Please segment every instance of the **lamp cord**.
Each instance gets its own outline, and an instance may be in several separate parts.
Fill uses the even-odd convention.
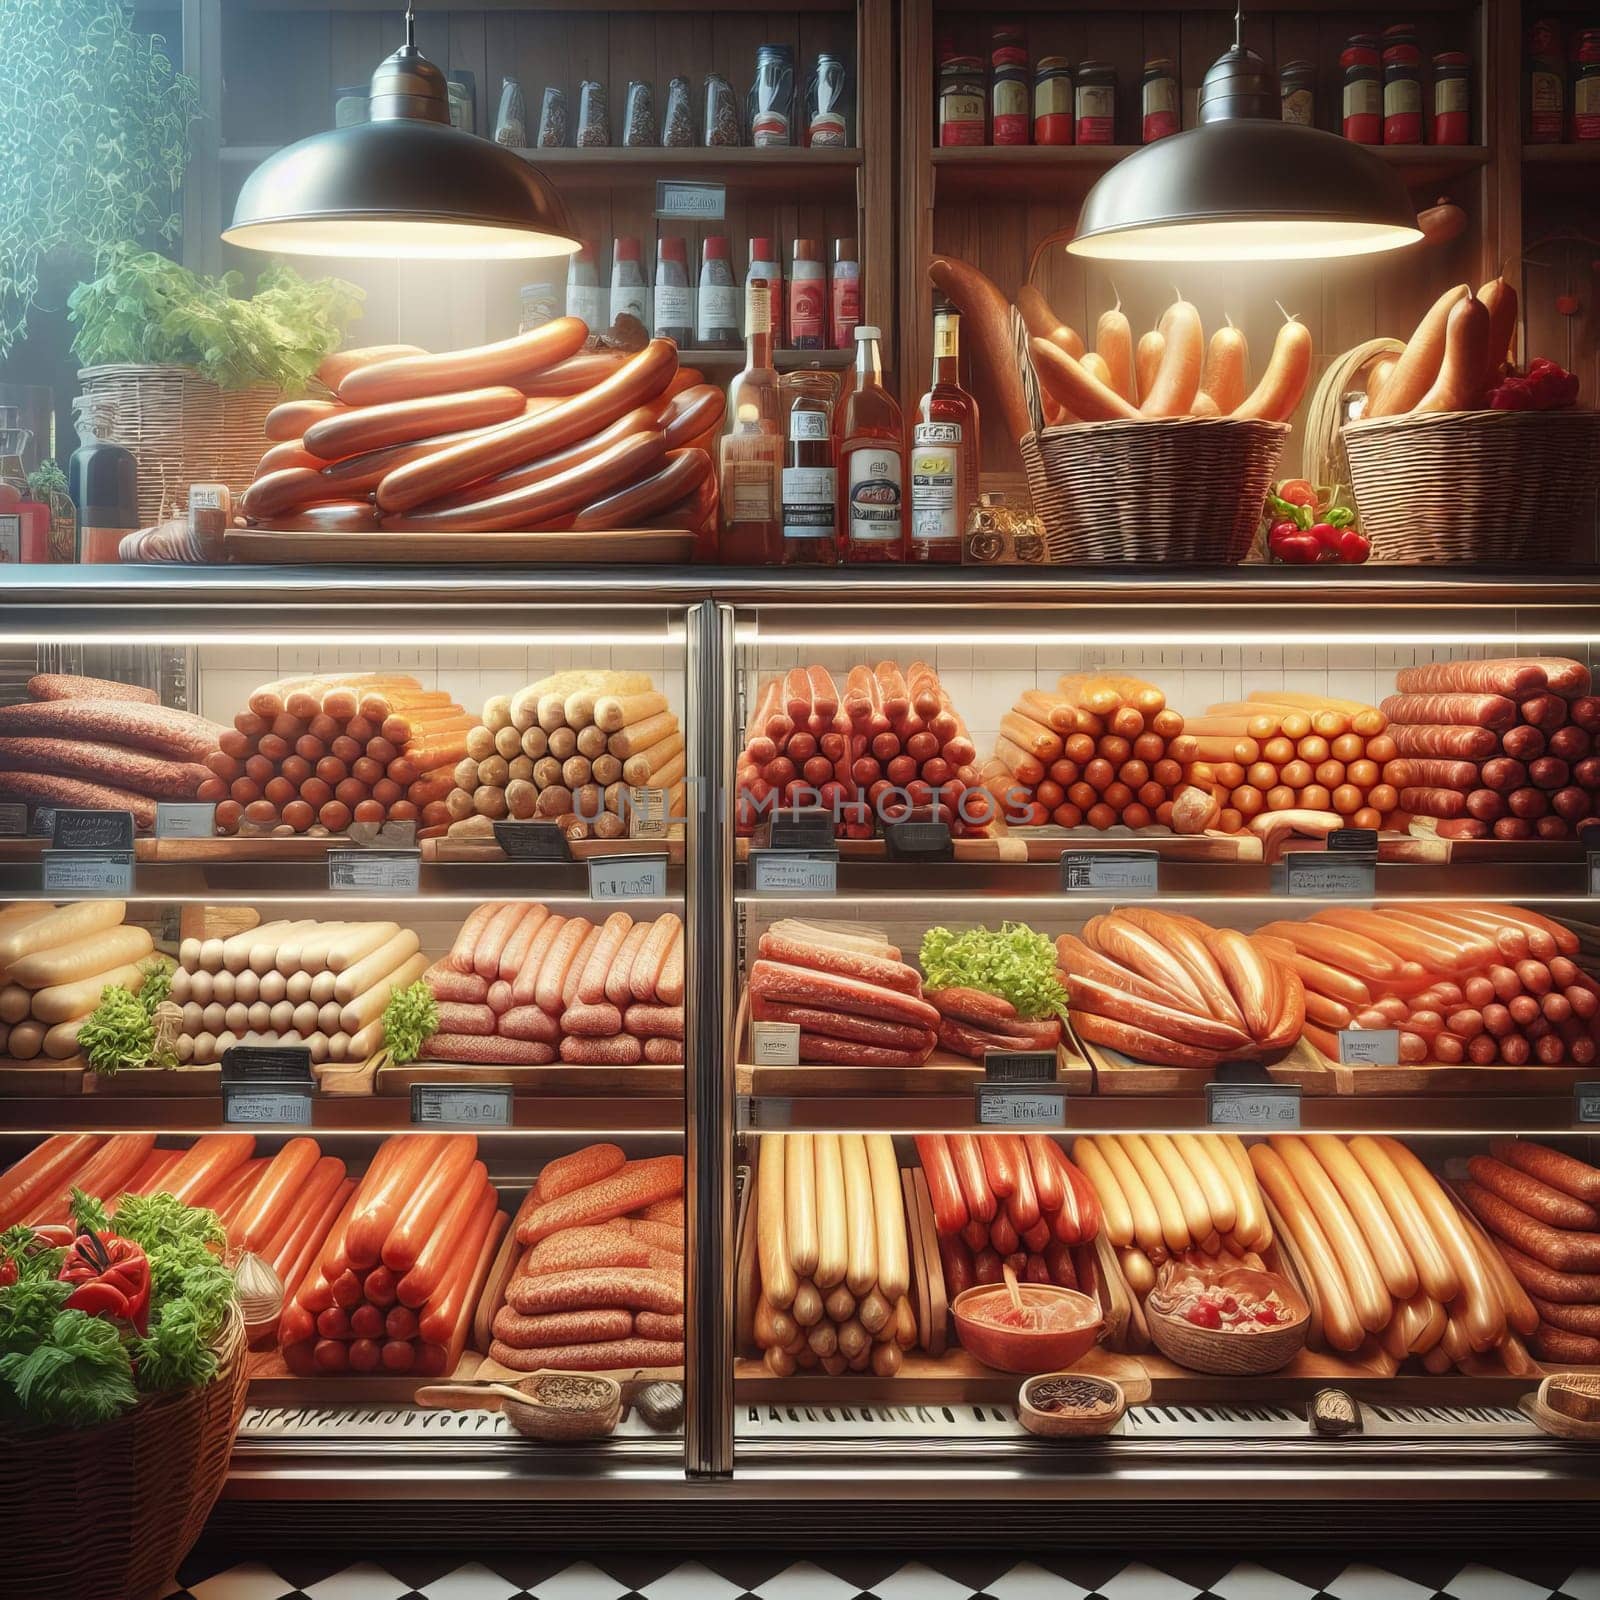
[[[1236,0],[1234,17],[1235,27],[1235,33],[1234,48],[1236,52],[1242,50],[1242,0]]]

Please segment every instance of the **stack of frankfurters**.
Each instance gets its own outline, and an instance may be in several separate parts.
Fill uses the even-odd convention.
[[[1070,1023],[1081,1040],[1117,1050],[1136,1061],[1209,1069],[1226,1060],[1272,1059],[1293,1046],[1302,1034],[1306,1004],[1302,981],[1292,965],[1233,929],[1214,929],[1190,916],[1141,908],[1124,908],[1090,919],[1080,938],[1067,933],[1056,941],[1062,980],[1070,995]]]
[[[343,832],[352,822],[421,821],[428,807],[444,801],[454,786],[454,768],[466,753],[466,737],[473,719],[443,691],[424,690],[415,678],[402,674],[315,675],[286,678],[260,686],[203,758],[210,775],[197,791],[198,799],[216,802],[216,825],[225,834],[242,828],[278,833]]]
[[[19,1060],[66,1060],[76,1055],[78,1029],[96,1006],[105,987],[117,984],[136,994],[145,981],[155,943],[147,929],[126,924],[123,901],[79,901],[59,908],[43,901],[23,901],[0,907],[0,1055]]]
[[[224,938],[183,939],[170,997],[183,1011],[176,1049],[180,1062],[213,1065],[233,1046],[304,1045],[315,1064],[365,1061],[378,1051],[384,1039],[383,1014],[392,992],[421,978],[428,965],[417,934],[390,921],[348,922],[305,920],[276,920]]]
[[[647,527],[683,528],[714,544],[718,495],[709,451],[726,405],[721,391],[679,364],[673,341],[657,338],[636,354],[619,357],[581,353],[589,330],[576,318],[563,317],[512,339],[473,349],[431,354],[403,345],[347,351],[328,357],[317,373],[332,399],[286,401],[267,417],[268,449],[241,504],[249,520],[276,529],[321,531],[598,531]]]
[[[1101,1227],[1101,1203],[1085,1175],[1047,1135],[983,1134],[917,1135],[914,1141],[928,1186],[948,1299],[977,1284],[999,1283],[1008,1263],[1020,1281],[1080,1288],[1080,1276],[1073,1251],[1092,1247]]]
[[[678,1154],[629,1160],[617,1145],[602,1142],[547,1163],[518,1212],[513,1227],[517,1244],[524,1247],[492,1322],[491,1359],[525,1372],[550,1369],[597,1371],[681,1367],[684,1359],[684,1161]]]
[[[817,1368],[834,1377],[849,1371],[892,1377],[900,1371],[903,1355],[920,1341],[910,1294],[911,1274],[904,1197],[892,1138],[886,1134],[818,1134],[761,1135],[756,1152],[755,1228],[760,1282],[753,1329],[768,1371],[778,1378]]]
[[[1026,1019],[1019,1015],[1016,1005],[1005,996],[968,986],[955,986],[925,990],[923,998],[939,1012],[938,1045],[955,1053],[981,1062],[988,1051],[1030,1051],[1053,1050],[1062,1042],[1062,1024],[1057,1017]]]
[[[1400,790],[1401,809],[1437,819],[1437,832],[1450,838],[1557,839],[1572,837],[1584,825],[1600,826],[1600,755],[1593,753],[1600,728],[1600,698],[1590,694],[1590,673],[1582,663],[1554,657],[1439,662],[1402,670],[1397,677],[1398,693],[1383,702],[1393,737],[1410,770],[1410,786]]]
[[[0,801],[21,801],[31,814],[41,805],[128,811],[141,832],[154,828],[158,800],[194,800],[209,775],[201,763],[222,730],[201,717],[160,705],[155,691],[106,680],[66,674],[36,674],[27,681],[28,702],[0,708]]]
[[[450,837],[492,836],[495,818],[550,820],[561,826],[569,840],[622,838],[626,834],[630,787],[666,791],[668,816],[682,816],[686,757],[682,731],[665,697],[644,673],[597,670],[560,672],[485,703],[481,721],[466,734],[466,754],[453,772],[455,787],[444,803]]]
[[[1595,1060],[1600,1028],[1600,984],[1577,964],[1579,936],[1563,924],[1515,905],[1403,903],[1366,909],[1329,907],[1304,921],[1267,923],[1251,941],[1271,959],[1290,966],[1305,987],[1305,1034],[1330,1060],[1339,1060],[1337,1031],[1346,1028],[1398,1028],[1401,1062],[1587,1064]]]
[[[681,919],[672,913],[638,923],[626,912],[614,913],[598,925],[583,917],[562,917],[535,902],[481,904],[465,919],[449,954],[421,973],[436,998],[439,1030],[422,1046],[425,1060],[536,1066],[557,1061],[592,1065],[673,1064],[684,1061],[684,937]]]
[[[993,758],[982,769],[983,782],[1009,824],[1109,828],[1120,825],[1135,828],[1171,825],[1173,802],[1185,778],[1172,747],[1185,728],[1183,716],[1168,707],[1164,693],[1154,685],[1136,678],[1099,673],[1061,676],[1056,691],[1025,690],[1001,721]]]
[[[1534,1352],[1542,1361],[1600,1366],[1600,1167],[1526,1139],[1494,1140],[1490,1155],[1473,1157],[1468,1163],[1470,1181],[1459,1187],[1463,1200],[1491,1235],[1513,1276],[1533,1302],[1539,1321],[1530,1341]]]
[[[470,1134],[410,1134],[392,1136],[377,1149],[363,1177],[351,1190],[279,1318],[279,1340],[286,1363],[294,1374],[366,1372],[436,1376],[452,1374],[464,1349],[476,1303],[507,1220]]]
[[[800,1062],[857,1066],[912,1067],[925,1064],[937,1041],[942,1015],[923,995],[920,972],[901,959],[901,951],[877,934],[785,919],[770,926],[761,936],[747,982],[752,1020],[798,1025]]]

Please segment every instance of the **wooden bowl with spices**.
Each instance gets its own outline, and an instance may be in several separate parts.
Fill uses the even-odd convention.
[[[1040,1437],[1091,1437],[1106,1434],[1119,1422],[1126,1410],[1127,1398],[1121,1386],[1110,1379],[1073,1371],[1044,1374],[1025,1381],[1019,1393],[1019,1419],[1026,1430]]]

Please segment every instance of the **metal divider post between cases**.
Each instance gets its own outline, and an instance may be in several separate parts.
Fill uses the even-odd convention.
[[[728,808],[733,739],[734,615],[732,607],[705,601],[689,607],[686,619],[687,814],[685,832],[685,945],[687,992],[685,1068],[686,1247],[685,1278],[686,1339],[684,1436],[686,1473],[692,1478],[728,1477],[733,1471],[733,1082],[729,1068],[733,950],[728,924],[732,903],[733,835]]]

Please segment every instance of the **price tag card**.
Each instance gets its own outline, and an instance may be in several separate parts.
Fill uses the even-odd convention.
[[[953,855],[953,843],[949,825],[943,821],[918,819],[885,823],[884,831],[889,857],[897,859],[918,859],[937,860],[950,859]]]
[[[1054,1083],[1057,1073],[1057,1056],[1054,1050],[1027,1051],[985,1050],[983,1058],[985,1080],[994,1083]]]
[[[835,847],[833,816],[826,810],[818,808],[787,808],[773,814],[766,824],[766,836],[761,848],[797,851],[827,851]]]
[[[158,801],[155,832],[158,838],[188,839],[205,839],[215,836],[215,805],[210,803]]]
[[[735,1100],[738,1125],[744,1129],[780,1130],[794,1125],[794,1103],[791,1097],[773,1096],[738,1095]]]
[[[421,1126],[451,1125],[475,1128],[508,1127],[512,1125],[513,1086],[509,1084],[417,1084],[410,1088],[411,1124]]]
[[[298,1084],[312,1085],[315,1081],[309,1048],[294,1046],[251,1046],[235,1045],[224,1052],[221,1063],[221,1075],[223,1084],[267,1083],[283,1086]]]
[[[800,1027],[796,1024],[768,1021],[753,1021],[750,1026],[751,1054],[752,1064],[762,1066],[797,1066],[799,1062]]]
[[[592,858],[587,862],[590,899],[610,901],[661,898],[667,894],[667,857],[663,855],[619,855]]]
[[[52,844],[56,850],[80,850],[94,852],[114,852],[133,851],[135,827],[133,813],[123,810],[58,807],[53,811]]]
[[[1278,866],[1274,868],[1275,890],[1290,897],[1323,899],[1340,898],[1374,898],[1376,858],[1338,852],[1297,850],[1285,852]]]
[[[371,849],[358,847],[329,850],[327,858],[329,891],[334,893],[414,895],[420,890],[420,849]]]
[[[1211,1082],[1206,1085],[1208,1126],[1224,1128],[1266,1128],[1279,1131],[1299,1128],[1301,1092],[1299,1085]]]
[[[839,858],[837,852],[804,852],[767,850],[752,852],[750,858],[752,885],[755,893],[778,896],[823,896],[836,894]]]
[[[43,892],[47,896],[124,896],[133,893],[134,859],[132,851],[93,853],[84,851],[47,848],[41,854]]]
[[[666,221],[721,221],[725,214],[725,185],[720,183],[684,181],[657,181],[655,219]]]
[[[974,1085],[974,1119],[979,1126],[1004,1127],[1063,1128],[1067,1126],[1067,1097],[1065,1089],[1041,1085],[1027,1086],[981,1082]]]
[[[0,803],[0,836],[21,836],[27,833],[27,806],[20,802]]]
[[[232,1125],[311,1126],[313,1094],[307,1089],[271,1084],[225,1085],[223,1089],[224,1122]]]
[[[670,832],[670,791],[664,789],[630,786],[627,790],[629,838],[634,839],[666,839]]]
[[[1157,852],[1142,850],[1080,850],[1064,852],[1061,858],[1061,888],[1064,893],[1154,893],[1158,890],[1159,858]]]
[[[1373,1029],[1351,1028],[1340,1030],[1337,1034],[1339,1049],[1339,1064],[1397,1065],[1399,1061],[1399,1031],[1395,1029]]]
[[[517,861],[568,862],[573,860],[568,839],[559,825],[553,821],[531,820],[526,821],[496,820],[493,824],[494,838],[509,859]]]
[[[1574,1094],[1574,1121],[1579,1125],[1600,1125],[1600,1081],[1584,1081],[1575,1085]]]

